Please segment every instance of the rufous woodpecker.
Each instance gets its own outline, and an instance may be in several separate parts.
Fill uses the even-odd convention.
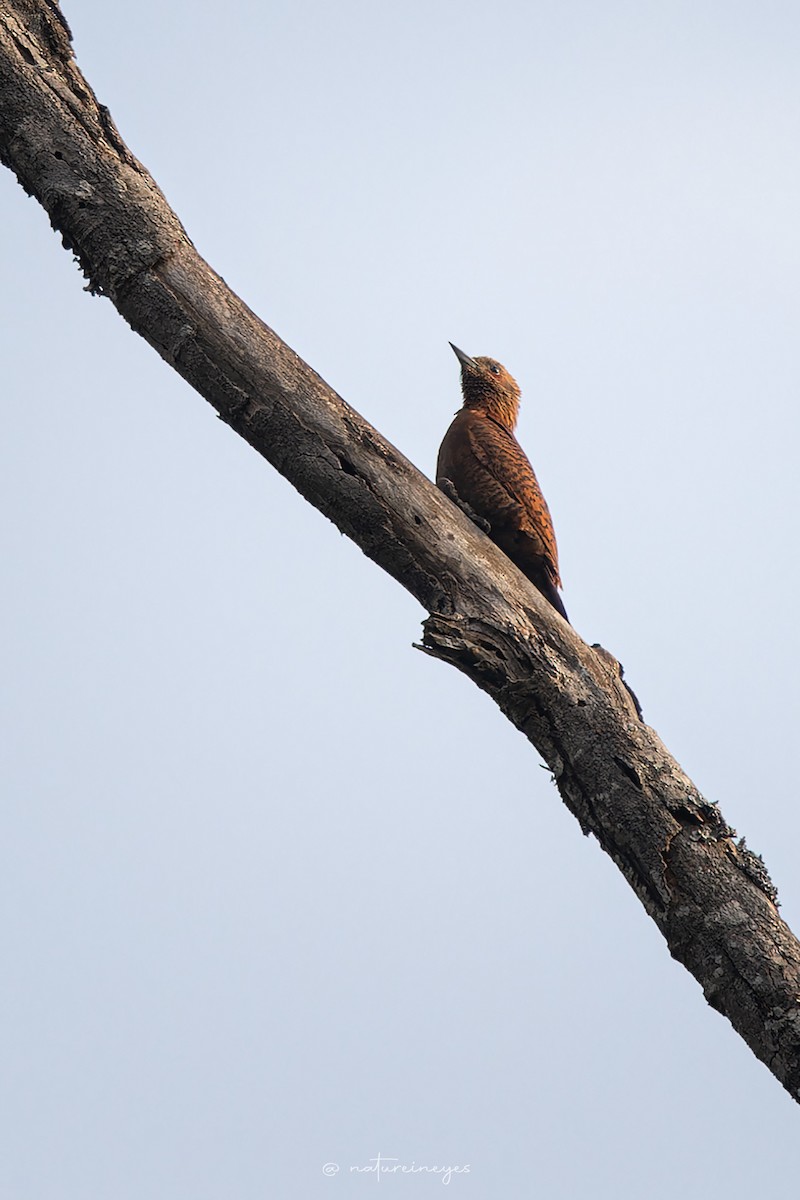
[[[488,356],[472,358],[450,343],[461,365],[462,406],[447,431],[438,453],[436,484],[485,530],[492,541],[509,557],[567,622],[567,614],[557,589],[561,587],[556,540],[550,513],[531,465],[514,434],[520,403],[520,387],[502,365]]]

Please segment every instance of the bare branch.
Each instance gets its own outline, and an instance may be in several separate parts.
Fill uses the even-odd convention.
[[[456,666],[487,692],[544,757],[568,807],[615,861],[668,941],[670,952],[700,981],[708,1001],[723,1014],[796,1099],[800,1098],[800,947],[777,913],[774,890],[761,861],[738,842],[715,806],[704,800],[639,715],[612,656],[586,645],[488,539],[461,512],[249,310],[200,257],[152,178],[133,156],[73,62],[69,31],[54,0],[0,0],[0,155],[26,190],[40,201],[89,280],[89,290],[107,296],[134,329],[204,397],[229,424],[428,610],[424,641],[426,651]]]

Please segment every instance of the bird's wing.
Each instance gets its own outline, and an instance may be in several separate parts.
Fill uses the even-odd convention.
[[[481,515],[486,515],[493,528],[493,533],[501,544],[508,538],[513,539],[519,551],[526,551],[540,559],[555,584],[560,587],[557,546],[551,516],[530,462],[512,433],[490,417],[477,417],[467,425],[467,439],[476,470],[476,477],[470,491],[476,490],[483,499],[480,504],[471,496],[466,497]]]

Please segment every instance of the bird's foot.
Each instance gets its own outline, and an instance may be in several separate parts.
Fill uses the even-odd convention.
[[[486,519],[482,517],[465,501],[459,495],[452,481],[445,477],[437,481],[437,487],[475,524],[487,535],[491,532],[491,525]]]

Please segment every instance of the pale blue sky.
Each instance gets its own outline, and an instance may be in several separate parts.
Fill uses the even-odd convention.
[[[464,678],[412,650],[424,613],[224,425],[82,281],[40,209],[5,171],[0,178],[5,436],[2,441],[4,828],[0,861],[3,963],[0,1195],[18,1200],[249,1200],[367,1195],[377,1181],[349,1173],[379,1153],[409,1164],[470,1164],[446,1195],[581,1200],[796,1197],[800,1166],[797,1109],[676,963],[616,869],[570,818],[532,748]],[[428,475],[458,399],[458,370],[447,341],[502,360],[524,388],[520,432],[551,506],[560,543],[565,603],[578,632],[619,655],[653,725],[699,786],[768,862],[790,923],[800,930],[796,740],[800,211],[800,11],[794,3],[270,3],[116,5],[64,0],[80,66],[210,262],[263,318]],[[442,1195],[435,1177],[384,1179],[397,1197]]]

